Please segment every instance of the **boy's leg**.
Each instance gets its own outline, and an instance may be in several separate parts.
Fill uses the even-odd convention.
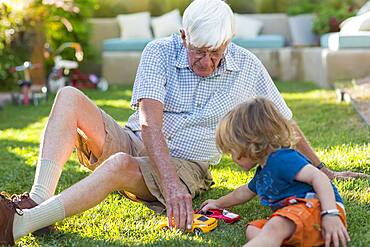
[[[271,247],[277,246],[281,246],[284,240],[288,238],[294,233],[295,229],[295,224],[291,221],[283,217],[279,216],[275,216],[269,220],[258,234],[244,246],[249,247],[256,246],[256,247],[260,246]]]
[[[256,236],[263,230],[257,227],[252,225],[248,225],[246,231],[246,236],[249,241],[256,237]]]
[[[97,157],[101,154],[106,134],[104,129],[104,125],[100,110],[90,99],[77,89],[70,87],[65,87],[59,91],[55,99],[48,121],[41,139],[39,159],[36,170],[34,182],[30,194],[31,199],[38,204],[39,204],[51,197],[54,193],[64,165],[73,151],[77,135],[77,128],[81,129],[89,139],[89,146],[94,155]]]
[[[129,190],[144,200],[149,201],[153,201],[157,199],[152,196],[147,187],[142,176],[137,160],[131,156],[123,153],[117,153],[104,162],[89,176],[80,181],[64,191],[60,194],[52,197],[38,206],[28,210],[24,210],[24,214],[20,216],[16,214],[14,218],[13,231],[15,240],[29,233],[46,226],[54,223],[64,218],[84,211],[93,207],[105,199],[110,192],[118,190]]]

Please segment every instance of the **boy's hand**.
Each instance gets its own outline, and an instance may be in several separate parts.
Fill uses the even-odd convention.
[[[211,199],[204,201],[201,205],[201,211],[205,212],[209,210],[210,209],[223,209],[218,205],[217,200]]]
[[[340,216],[335,216],[327,215],[322,217],[322,226],[323,230],[322,232],[323,238],[325,241],[325,247],[329,247],[331,242],[334,244],[334,247],[339,247],[339,241],[340,241],[343,247],[347,247],[347,242],[351,241],[348,233],[342,222],[339,217]]]

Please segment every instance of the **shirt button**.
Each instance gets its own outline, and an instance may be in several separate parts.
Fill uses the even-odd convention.
[[[187,119],[187,116],[183,116],[183,119]]]
[[[166,138],[169,140],[167,141],[171,141],[172,138],[170,137]]]
[[[200,108],[202,106],[200,105],[202,104],[198,103],[197,102],[196,107]]]

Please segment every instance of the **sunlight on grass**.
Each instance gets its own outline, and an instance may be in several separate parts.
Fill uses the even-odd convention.
[[[57,223],[58,232],[42,237],[26,236],[17,242],[17,246],[125,246],[130,245],[153,246],[240,246],[246,241],[244,224],[252,220],[265,217],[270,214],[269,209],[262,207],[256,198],[247,204],[238,206],[231,210],[243,216],[241,221],[231,226],[221,222],[216,230],[209,234],[198,236],[176,232],[164,232],[158,229],[158,223],[164,216],[156,214],[141,204],[132,202],[116,193],[112,193],[101,204],[90,210]],[[299,125],[321,158],[330,168],[341,171],[350,169],[370,173],[370,155],[369,130],[348,104],[336,103],[334,90],[317,89],[313,84],[299,83],[278,83],[281,90]],[[37,161],[40,137],[53,101],[37,107],[25,107],[7,106],[0,114],[0,190],[19,193],[30,189],[35,171],[34,167]],[[334,181],[345,201],[348,217],[349,230],[352,240],[351,246],[370,246],[370,180],[360,180]],[[217,198],[248,182],[253,177],[253,171],[246,173],[233,163],[229,156],[224,156],[220,164],[210,167],[215,183],[210,191],[202,194],[194,200],[194,208],[199,207],[200,203],[209,198]],[[125,124],[132,111],[130,107],[131,86],[115,87],[106,92],[90,91],[86,92],[94,101],[121,124]],[[57,194],[91,173],[79,165],[75,153],[66,165],[57,190]]]
[[[120,108],[124,108],[129,109],[131,108],[130,103],[130,101],[124,100],[95,100],[94,102],[99,106],[108,106]]]

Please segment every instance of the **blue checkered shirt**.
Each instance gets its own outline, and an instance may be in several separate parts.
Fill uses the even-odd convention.
[[[137,110],[141,98],[153,99],[161,102],[164,106],[163,131],[171,156],[188,160],[207,161],[211,163],[217,163],[220,157],[215,142],[215,130],[218,122],[228,111],[238,104],[252,97],[263,96],[273,101],[281,113],[288,119],[292,119],[292,114],[263,65],[251,52],[232,43],[228,47],[226,56],[221,62],[220,66],[209,77],[199,77],[189,68],[187,50],[183,45],[179,34],[166,38],[153,41],[147,45],[143,52],[134,84],[131,102],[132,107]],[[126,126],[135,131],[140,131],[139,117],[138,110],[129,119]]]

